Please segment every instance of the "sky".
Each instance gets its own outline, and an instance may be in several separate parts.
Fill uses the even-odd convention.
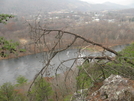
[[[134,0],[82,0],[80,1],[85,1],[91,3],[100,3],[109,2],[118,4],[123,5],[129,5],[133,3],[134,3]]]

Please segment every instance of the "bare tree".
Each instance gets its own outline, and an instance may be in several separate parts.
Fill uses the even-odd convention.
[[[104,79],[110,74],[106,74],[107,71],[111,71],[111,74],[115,71],[122,75],[126,76],[126,74],[118,69],[114,67],[106,67],[105,65],[109,62],[120,63],[120,61],[113,57],[106,53],[108,53],[108,52],[115,55],[113,56],[122,56],[122,55],[115,51],[111,49],[93,41],[87,39],[77,34],[66,31],[60,30],[49,30],[41,27],[39,23],[36,22],[34,27],[30,23],[29,25],[30,29],[30,33],[31,39],[33,43],[32,46],[34,46],[34,53],[43,52],[44,60],[44,65],[40,71],[36,74],[34,79],[29,88],[29,93],[37,78],[40,76],[43,78],[46,77],[54,77],[51,80],[52,87],[55,91],[54,98],[55,96],[56,101],[58,101],[65,98],[65,96],[73,93],[78,90],[83,88],[84,90],[84,81],[88,79],[84,77],[82,82],[81,80],[82,86],[80,85],[82,87],[77,87],[78,80],[76,78],[84,72],[90,80],[92,84],[96,82],[100,79]],[[66,56],[67,57],[69,53],[69,49],[75,49],[76,56],[72,58],[67,58],[64,60],[60,59],[60,56],[59,59],[60,63],[56,65],[52,64],[52,60],[61,53],[64,52]],[[131,61],[126,61],[125,57],[123,60],[128,63],[132,64]],[[71,65],[65,65],[70,61],[71,61]],[[87,54],[84,55],[82,54],[86,51]],[[95,54],[96,50],[98,52]],[[79,69],[79,67],[81,68],[83,69]],[[128,72],[130,72],[131,68]],[[101,52],[98,51],[101,50]],[[80,64],[77,63],[80,62]],[[127,69],[126,67],[125,70]]]

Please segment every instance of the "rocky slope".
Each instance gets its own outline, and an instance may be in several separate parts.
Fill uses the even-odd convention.
[[[90,101],[134,101],[134,81],[127,78],[123,78],[122,76],[116,75],[111,75],[111,76],[104,80],[104,81],[101,87],[97,90],[92,93],[88,98],[88,101],[90,98]]]

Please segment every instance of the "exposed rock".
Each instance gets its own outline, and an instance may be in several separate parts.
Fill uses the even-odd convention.
[[[103,84],[98,90],[94,92],[88,97],[87,98],[88,101],[134,101],[134,81],[127,78],[123,78],[122,76],[116,75],[111,75],[111,76],[104,80]]]
[[[80,89],[82,90],[78,90],[77,93],[76,91],[70,100],[71,101],[87,101],[86,98],[86,96],[85,96],[88,90],[89,89]]]

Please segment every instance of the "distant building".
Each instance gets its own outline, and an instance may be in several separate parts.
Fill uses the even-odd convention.
[[[115,19],[109,19],[108,22],[110,23],[114,23],[115,21]]]
[[[101,20],[99,19],[94,19],[93,22],[99,22]]]

